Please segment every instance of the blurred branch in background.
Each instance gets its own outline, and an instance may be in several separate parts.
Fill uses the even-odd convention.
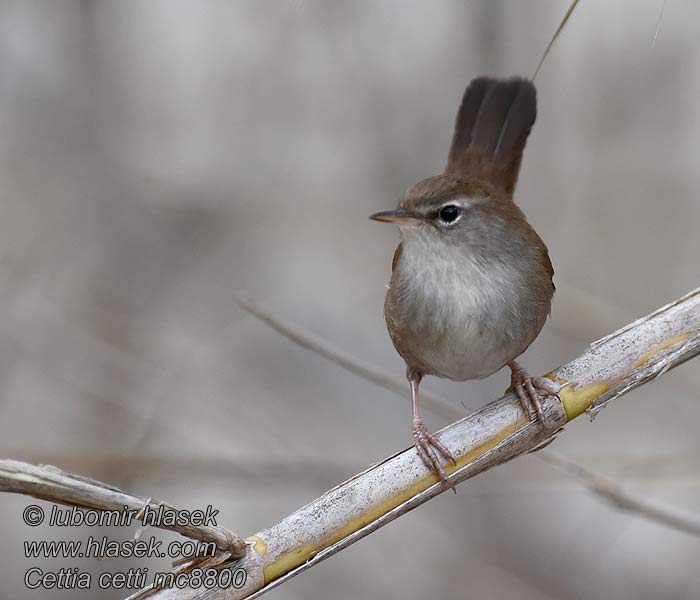
[[[20,493],[44,500],[99,511],[134,511],[133,521],[143,521],[144,510],[147,506],[156,511],[161,507],[177,515],[180,510],[157,500],[136,497],[117,488],[86,477],[66,473],[53,466],[47,465],[37,466],[14,460],[0,460],[0,492]],[[233,532],[218,526],[185,524],[148,523],[156,527],[176,532],[193,539],[215,543],[217,547],[222,553],[234,558],[244,556],[246,549],[246,543]]]
[[[665,526],[700,537],[700,515],[691,513],[672,507],[659,504],[630,494],[612,479],[591,471],[557,453],[547,451],[540,454],[538,458],[580,481],[592,492],[610,502],[614,507],[624,511],[631,512]]]
[[[298,345],[315,353],[356,375],[381,387],[406,398],[407,384],[405,379],[400,379],[380,368],[365,362],[326,341],[307,330],[285,321],[267,309],[244,297],[238,297],[238,304],[249,313]],[[452,420],[461,418],[465,415],[447,401],[427,391],[421,390],[421,401],[426,408],[438,416]]]

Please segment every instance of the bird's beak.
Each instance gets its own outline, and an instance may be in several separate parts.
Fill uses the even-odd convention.
[[[414,224],[419,220],[419,216],[403,208],[398,208],[393,210],[378,212],[370,216],[370,219],[382,222],[386,222],[398,224]]]

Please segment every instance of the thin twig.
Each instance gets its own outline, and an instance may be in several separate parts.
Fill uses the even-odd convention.
[[[148,506],[156,510],[160,507],[181,515],[180,510],[160,501],[138,497],[122,491],[117,488],[86,477],[66,473],[53,466],[47,465],[37,466],[15,460],[0,460],[0,492],[18,493],[57,503],[101,511],[133,511],[133,521],[143,522],[144,507]],[[151,523],[153,526],[176,532],[193,539],[215,543],[220,551],[230,553],[231,558],[239,558],[246,553],[246,542],[231,531],[219,526],[180,524],[171,525]]]
[[[538,74],[548,54],[564,28],[577,5],[580,0],[573,0],[562,20],[558,28],[551,39],[544,52],[533,75],[532,80],[534,81]]]
[[[285,320],[281,319],[271,311],[257,303],[242,297],[238,297],[237,302],[244,310],[296,344],[313,352],[325,358],[331,362],[352,373],[383,388],[393,392],[405,398],[410,398],[407,380],[396,377],[384,370],[374,366],[333,345],[312,333]],[[465,416],[464,412],[460,411],[445,400],[421,388],[421,401],[423,406],[437,415],[449,420],[453,420]]]
[[[652,49],[654,49],[660,29],[666,4],[666,0],[663,1],[658,19],[655,30],[651,45]]]
[[[558,469],[562,472],[579,480],[591,491],[613,504],[616,508],[633,513],[662,525],[690,534],[700,537],[700,516],[691,512],[683,511],[675,507],[660,504],[632,495],[624,490],[620,485],[610,478],[594,472],[557,453],[549,451],[541,454],[540,459]]]

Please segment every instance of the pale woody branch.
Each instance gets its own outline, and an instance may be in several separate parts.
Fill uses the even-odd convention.
[[[521,454],[537,449],[571,419],[642,384],[700,353],[700,290],[697,290],[594,344],[578,358],[548,374],[549,378],[561,384],[560,398],[549,397],[544,401],[545,427],[525,419],[517,399],[509,395],[495,401],[473,414],[440,431],[440,439],[457,458],[457,467],[447,466],[452,482],[457,483]],[[323,560],[445,490],[425,467],[414,449],[410,448],[389,458],[348,480],[271,527],[247,539],[252,544],[246,556],[235,564],[247,572],[246,586],[236,590],[157,590],[151,596],[160,599],[230,600],[256,597]]]

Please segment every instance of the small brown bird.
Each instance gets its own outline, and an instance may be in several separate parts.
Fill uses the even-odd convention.
[[[552,381],[531,377],[515,361],[536,338],[548,317],[554,292],[553,271],[546,246],[512,199],[525,144],[536,117],[536,92],[532,81],[519,78],[500,80],[482,77],[473,80],[466,89],[457,117],[453,139],[444,173],[413,184],[396,209],[377,213],[370,218],[399,225],[401,241],[393,256],[391,280],[384,307],[387,329],[395,347],[406,363],[413,401],[413,435],[417,451],[428,468],[447,481],[439,456],[455,463],[454,457],[428,430],[419,416],[418,387],[423,376],[432,375],[458,381],[483,378],[507,365],[511,371],[511,388],[516,392],[527,415],[543,419],[539,390],[548,394],[558,391]]]

